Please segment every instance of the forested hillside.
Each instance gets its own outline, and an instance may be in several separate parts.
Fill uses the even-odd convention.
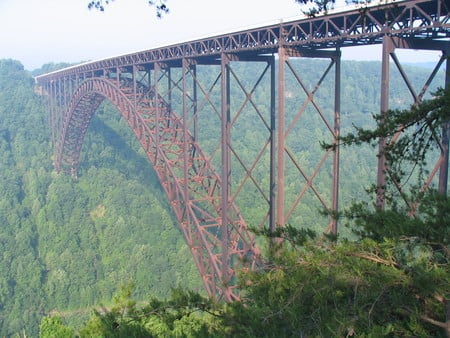
[[[171,287],[179,285],[192,290],[203,290],[200,278],[154,173],[133,135],[116,110],[105,102],[99,109],[90,125],[84,144],[78,179],[54,173],[52,166],[52,153],[46,112],[41,99],[35,92],[33,76],[16,60],[0,60],[0,217],[0,336],[10,336],[15,334],[38,335],[38,326],[42,317],[51,313],[58,313],[75,326],[89,315],[92,308],[101,304],[108,305],[116,289],[132,280],[134,284],[134,298],[144,300],[149,295],[166,298]],[[352,124],[367,125],[371,123],[371,113],[377,113],[379,104],[380,64],[376,62],[343,62],[342,119],[344,132],[350,130]],[[342,152],[342,202],[347,202],[363,194],[363,188],[373,180],[376,170],[374,152],[368,148],[362,148],[358,154],[351,150]],[[410,101],[406,88],[394,71],[392,89],[392,106],[401,106]],[[310,73],[312,79],[317,78],[314,69],[323,67],[322,61],[305,60],[301,66]],[[430,71],[410,68],[414,84],[424,83]],[[310,210],[303,220],[306,224],[317,217],[317,210]],[[322,135],[319,127],[313,125],[308,131],[318,138]],[[251,198],[241,208],[248,210],[255,208]],[[325,86],[321,100],[326,100],[331,89]],[[320,148],[298,149],[306,154]],[[56,65],[46,65],[42,71],[52,70]],[[246,71],[251,74],[250,63]]]
[[[84,145],[83,167],[78,180],[54,173],[51,160],[52,155],[47,117],[41,98],[34,93],[34,80],[18,61],[1,60],[0,67],[0,142],[2,160],[0,164],[0,272],[0,336],[9,336],[16,333],[37,337],[40,318],[49,313],[61,313],[71,321],[80,316],[88,316],[93,306],[102,303],[107,306],[118,286],[134,280],[136,294],[140,299],[150,294],[164,298],[171,288],[181,284],[198,291],[203,286],[180,231],[175,224],[154,174],[143,156],[136,151],[137,147],[131,132],[119,118],[119,114],[112,107],[103,106],[94,119]]]

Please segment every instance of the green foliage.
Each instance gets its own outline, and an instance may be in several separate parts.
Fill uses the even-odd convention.
[[[251,337],[280,337],[303,336],[337,337],[348,336],[374,337],[383,336],[445,336],[445,298],[449,295],[450,275],[448,268],[448,248],[441,242],[429,243],[418,237],[406,237],[400,233],[379,239],[365,238],[358,241],[329,241],[325,238],[312,239],[299,246],[292,246],[295,240],[283,242],[264,269],[240,276],[244,295],[242,303],[229,304],[222,321],[232,336]],[[304,236],[291,229],[287,233],[293,234],[293,239]],[[372,222],[368,220],[367,225],[371,228]]]
[[[147,0],[148,4],[151,6],[155,6],[156,12],[156,16],[161,19],[163,15],[169,13],[169,8],[166,4],[166,0]],[[111,0],[93,0],[88,2],[88,9],[91,10],[91,9],[95,9],[101,12],[105,11],[105,6],[109,4]]]
[[[44,317],[41,322],[40,326],[39,337],[44,338],[66,338],[73,337],[74,333],[72,329],[68,327],[63,324],[61,318],[58,316],[54,316],[50,317]]]
[[[428,191],[423,197],[416,213],[411,215],[408,209],[395,206],[386,210],[381,210],[377,208],[372,209],[369,205],[361,203],[356,203],[344,213],[346,218],[354,221],[352,224],[352,230],[360,237],[365,238],[369,237],[379,241],[386,237],[393,238],[403,236],[407,238],[418,238],[427,243],[440,243],[443,245],[449,245],[450,231],[450,205],[448,197],[440,194],[434,191]]]
[[[131,288],[122,288],[112,308],[94,312],[91,318],[79,332],[79,336],[118,337],[176,336],[187,337],[287,337],[299,336],[330,337],[356,336],[360,337],[401,336],[445,337],[445,297],[449,291],[448,252],[440,251],[416,238],[408,238],[398,235],[377,240],[366,238],[356,241],[330,241],[324,237],[313,236],[300,230],[291,227],[283,235],[286,240],[279,242],[276,252],[262,269],[240,274],[242,300],[227,304],[217,304],[195,293],[181,289],[174,289],[169,300],[151,299],[148,304],[140,307],[130,300]],[[296,244],[300,237],[300,244]]]
[[[79,332],[79,337],[173,337],[203,337],[220,336],[220,332],[214,323],[213,317],[218,315],[215,304],[210,300],[195,293],[177,288],[172,290],[170,299],[163,301],[153,298],[145,306],[139,307],[131,300],[132,284],[120,288],[118,295],[114,297],[114,304],[112,308],[94,312],[93,316]]]
[[[399,321],[390,324],[396,335],[409,336],[440,336],[449,335],[449,317],[450,273],[448,268],[450,255],[449,245],[450,225],[450,198],[429,188],[425,193],[422,188],[427,165],[426,160],[434,149],[440,149],[441,143],[440,130],[448,128],[450,91],[439,89],[433,99],[423,101],[406,110],[394,110],[375,116],[376,127],[372,129],[357,128],[357,133],[341,137],[343,144],[377,143],[379,138],[392,138],[381,152],[387,163],[387,185],[396,188],[406,202],[402,205],[391,196],[387,196],[385,208],[372,207],[364,203],[356,203],[343,213],[351,222],[350,226],[353,232],[363,240],[359,243],[374,243],[373,247],[367,247],[357,256],[371,260],[389,267],[389,271],[398,273],[404,282],[397,285],[397,290],[402,292],[398,298],[398,304],[392,303],[391,308],[397,307],[396,312]],[[412,185],[410,196],[400,189],[405,177],[411,177],[410,168],[417,169],[417,186]],[[398,133],[404,134],[397,140]]]
[[[195,290],[200,290],[202,286],[198,273],[180,231],[176,227],[166,200],[161,198],[161,190],[148,163],[138,151],[137,142],[128,144],[123,138],[135,139],[128,127],[117,118],[119,114],[107,106],[94,119],[83,149],[83,155],[89,157],[78,182],[69,177],[52,172],[50,136],[47,114],[42,104],[42,99],[34,91],[34,80],[18,61],[0,59],[0,223],[2,227],[0,235],[0,336],[26,335],[37,337],[42,316],[51,313],[57,315],[70,325],[77,327],[87,318],[92,305],[110,300],[118,284],[131,279],[135,282],[135,295],[141,299],[151,293],[163,298],[169,294],[170,288],[182,283]],[[60,66],[51,64],[44,67],[46,72]]]
[[[304,5],[311,4],[314,6],[307,11],[304,13],[312,17],[319,14],[324,13],[326,14],[330,8],[337,1],[333,0],[295,0],[295,2]]]
[[[355,133],[350,133],[340,138],[340,145],[353,145],[370,144],[375,148],[380,138],[386,139],[387,143],[379,155],[385,157],[387,182],[385,196],[394,207],[395,200],[399,195],[412,205],[422,193],[421,189],[429,175],[429,162],[431,153],[441,151],[441,139],[442,129],[447,127],[450,116],[450,90],[438,89],[432,98],[411,106],[409,109],[394,109],[381,114],[373,115],[377,126],[372,129],[357,127]],[[410,197],[403,187],[414,177],[416,182],[409,182],[412,187]],[[326,147],[335,147],[335,145],[330,145]]]

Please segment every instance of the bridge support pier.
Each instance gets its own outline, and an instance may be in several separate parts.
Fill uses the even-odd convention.
[[[293,138],[302,118],[309,113],[309,108],[323,122],[330,138],[329,144],[337,144],[340,131],[341,79],[341,53],[339,47],[334,51],[302,51],[290,48],[280,47],[278,51],[278,114],[278,152],[277,157],[278,161],[277,218],[277,225],[282,226],[289,222],[292,218],[295,210],[301,201],[306,198],[306,194],[310,193],[318,202],[318,206],[330,212],[330,219],[327,231],[337,235],[337,219],[335,215],[338,210],[339,201],[339,180],[340,152],[338,147],[332,150],[325,151],[311,173],[307,173],[302,162],[298,159],[298,155],[291,149],[294,145]],[[319,58],[330,61],[315,85],[310,88],[304,82],[303,75],[290,60],[290,58]],[[316,96],[324,80],[331,72],[334,67],[334,109],[331,113],[321,108]],[[298,99],[301,103],[296,112],[286,111],[286,90],[287,75],[290,75],[299,86]],[[293,166],[299,175],[299,191],[293,200],[287,201],[285,187],[286,183],[285,172],[287,164]],[[330,156],[331,151],[333,152],[330,168],[331,180],[330,194],[319,190],[314,184],[319,174],[325,170],[325,163]],[[304,102],[300,99],[304,95]],[[329,196],[328,202],[325,195]],[[318,143],[325,140],[317,140]],[[304,180],[303,186],[300,184]]]
[[[228,212],[230,199],[230,190],[231,184],[230,180],[231,172],[231,156],[230,152],[231,138],[230,128],[231,130],[230,105],[230,70],[229,66],[230,60],[227,54],[222,53],[221,60],[221,166],[221,180],[222,184],[221,207],[221,237],[223,249],[222,252],[222,262],[228,262],[229,258],[228,248],[229,242],[228,234],[230,221]],[[222,268],[222,285],[227,286],[230,282],[228,272],[228,266],[224,264]]]

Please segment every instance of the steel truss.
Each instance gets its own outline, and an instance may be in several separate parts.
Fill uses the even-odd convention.
[[[297,150],[297,145],[303,142],[297,130],[311,114],[322,122],[330,143],[336,142],[340,132],[341,47],[372,44],[383,44],[380,112],[389,110],[389,73],[392,60],[412,94],[412,103],[419,103],[449,53],[450,22],[448,0],[411,0],[366,7],[354,8],[345,12],[275,24],[83,64],[36,77],[47,98],[55,153],[54,162],[56,170],[76,175],[83,140],[93,115],[103,100],[107,99],[116,106],[135,134],[157,174],[190,249],[207,291],[211,296],[228,301],[239,298],[236,288],[236,271],[241,268],[253,268],[261,263],[259,250],[245,220],[253,225],[270,229],[298,220],[302,205],[311,203],[330,211],[338,211],[339,183],[339,149],[326,151],[307,169]],[[444,53],[421,90],[416,93],[394,52],[397,48],[439,50]],[[447,192],[449,126],[442,129],[441,153],[426,185],[439,173],[439,190]],[[312,86],[305,83],[303,74],[291,60],[304,57],[321,58],[330,61]],[[334,81],[334,106],[332,111],[323,108],[316,96],[324,81]],[[382,188],[385,182],[385,160],[380,156],[378,167],[379,205],[383,207]],[[242,130],[249,120],[264,137],[253,144],[252,130]],[[256,73],[250,77],[240,67],[250,62],[258,65]],[[253,202],[258,214],[244,208],[250,196],[258,196]],[[327,231],[337,232],[336,220],[330,219]],[[287,77],[295,79],[295,88],[287,88]],[[295,97],[295,108],[286,102],[291,94]],[[380,150],[389,141],[380,139]],[[211,75],[207,80],[203,71],[205,67]],[[323,190],[323,181],[329,182],[329,188]],[[448,70],[445,86],[450,83]],[[255,149],[251,154],[247,149]]]

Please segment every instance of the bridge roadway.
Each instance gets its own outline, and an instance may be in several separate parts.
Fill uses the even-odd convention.
[[[45,96],[50,116],[56,170],[76,175],[83,140],[91,119],[99,105],[106,99],[116,106],[135,134],[157,174],[174,212],[209,294],[219,299],[229,301],[239,297],[236,285],[236,270],[254,268],[260,264],[260,253],[253,236],[247,229],[245,218],[253,224],[271,229],[289,222],[298,222],[302,203],[318,202],[314,207],[338,211],[339,179],[339,149],[325,152],[312,169],[306,169],[295,150],[295,144],[300,142],[294,132],[310,107],[322,122],[330,142],[336,142],[340,130],[341,80],[340,62],[341,48],[382,43],[380,112],[389,110],[389,77],[392,64],[398,69],[413,98],[411,103],[420,102],[442,64],[448,63],[450,30],[449,0],[408,0],[387,2],[375,2],[369,6],[354,6],[342,11],[254,28],[85,63],[38,76],[36,80]],[[442,51],[442,57],[421,90],[416,92],[395,53],[398,48]],[[267,136],[257,144],[260,150],[250,156],[240,153],[236,144],[236,130],[249,109],[255,124]],[[298,57],[322,58],[330,61],[315,86],[309,90],[289,59]],[[448,169],[448,128],[443,131],[441,153],[427,184],[437,181],[440,191],[447,191]],[[334,83],[334,110],[322,109],[315,96],[322,83],[331,79]],[[237,206],[250,190],[259,196],[253,203],[263,216],[255,220],[248,210],[240,210]],[[249,86],[248,79],[232,66],[239,62],[257,62],[261,67]],[[286,87],[287,76],[297,79],[299,104],[292,113],[285,100],[292,94]],[[201,79],[202,66],[218,73],[214,81],[206,85]],[[380,157],[378,165],[378,186],[384,186],[384,159]],[[287,169],[298,171],[296,182],[285,182]],[[285,190],[287,184],[296,186],[297,195],[287,197]],[[321,180],[330,182],[330,189],[323,192],[317,183]],[[337,222],[331,218],[327,231],[337,232]],[[264,103],[257,93],[264,87]],[[219,127],[214,130],[212,119],[217,119]],[[450,84],[449,71],[443,85]],[[383,207],[384,201],[380,193],[378,203]],[[236,87],[241,92],[235,100]],[[380,140],[381,149],[387,140]],[[213,142],[213,147],[202,147]]]

